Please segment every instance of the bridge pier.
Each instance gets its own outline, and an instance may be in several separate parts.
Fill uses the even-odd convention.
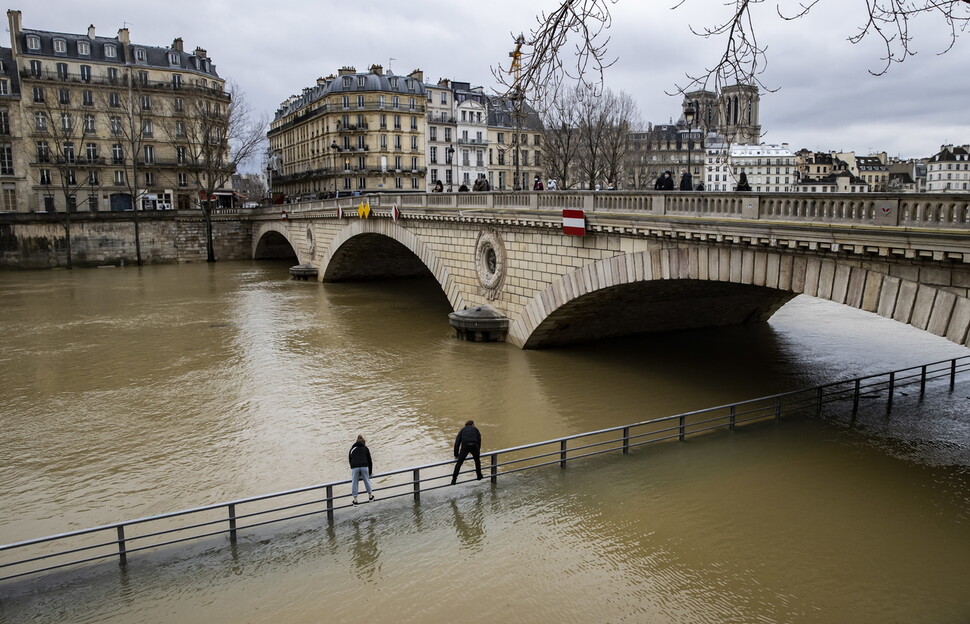
[[[485,305],[449,313],[449,322],[456,329],[457,337],[462,340],[477,342],[501,342],[506,340],[510,319],[490,306]]]

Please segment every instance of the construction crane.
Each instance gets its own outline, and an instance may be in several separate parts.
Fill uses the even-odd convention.
[[[515,178],[513,186],[513,190],[520,190],[521,176],[519,167],[522,118],[522,104],[523,94],[521,86],[521,66],[522,48],[525,43],[524,35],[520,34],[515,41],[515,49],[508,54],[512,59],[509,71],[513,80],[512,96],[513,102],[513,116],[516,134],[514,138],[515,156]]]
[[[510,73],[512,74],[516,85],[521,77],[521,59],[522,53],[521,49],[525,42],[524,36],[521,34],[515,39],[515,49],[508,55],[513,59],[510,68]]]

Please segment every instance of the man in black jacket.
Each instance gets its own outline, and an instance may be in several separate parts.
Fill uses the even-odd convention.
[[[362,479],[368,494],[370,501],[374,500],[374,498],[369,477],[372,471],[372,459],[368,448],[362,435],[358,435],[356,442],[353,444],[349,452],[349,461],[351,469],[352,491],[353,500],[352,504],[357,505],[358,487],[358,481]]]
[[[480,431],[474,425],[473,420],[468,420],[458,434],[455,441],[454,450],[454,454],[457,460],[452,479],[451,484],[455,484],[463,462],[469,453],[473,456],[475,463],[477,478],[479,481],[483,478],[480,459],[481,439]]]

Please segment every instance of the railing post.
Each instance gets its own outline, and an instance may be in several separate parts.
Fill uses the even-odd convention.
[[[729,421],[729,430],[734,432],[736,423],[736,406],[731,404],[730,408]]]
[[[416,468],[412,470],[412,489],[415,503],[420,501],[420,468]]]
[[[327,510],[327,515],[329,523],[333,523],[334,517],[333,487],[332,485],[327,485],[326,488]]]
[[[889,382],[887,403],[887,407],[891,407],[892,404],[895,385],[895,371],[889,373]]]
[[[127,562],[126,547],[124,527],[123,525],[118,525],[117,530],[118,544],[120,564],[122,566],[126,566]]]
[[[623,427],[623,443],[622,450],[623,454],[629,454],[629,441],[630,427]]]
[[[684,441],[686,434],[686,416],[682,415],[679,418],[679,436],[678,434],[679,441]]]
[[[775,397],[775,420],[780,420],[781,416],[781,397]]]
[[[853,404],[852,414],[857,414],[859,405],[860,398],[860,394],[861,380],[856,378],[854,385]]]
[[[498,454],[494,452],[491,456],[490,469],[490,481],[493,485],[497,483],[498,467]]]
[[[824,391],[822,386],[817,389],[817,399],[816,412],[816,416],[821,416],[822,411],[823,395]]]
[[[950,382],[949,389],[952,391],[955,385],[956,367],[956,360],[955,358],[951,360],[950,371]]]
[[[565,469],[567,458],[567,440],[560,440],[560,467]]]
[[[231,542],[235,543],[237,539],[235,504],[228,504],[228,515],[230,539]]]
[[[923,365],[921,368],[920,391],[920,396],[923,396],[925,393],[926,380],[927,372],[927,366]]]

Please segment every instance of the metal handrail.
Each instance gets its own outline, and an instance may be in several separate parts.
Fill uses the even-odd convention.
[[[633,448],[670,440],[678,440],[723,428],[731,430],[742,424],[781,418],[785,415],[811,409],[820,414],[824,405],[851,399],[853,415],[858,411],[860,397],[887,389],[887,404],[890,409],[895,389],[919,383],[921,396],[929,381],[948,378],[950,391],[954,387],[957,374],[970,370],[970,355],[917,366],[829,383],[806,389],[796,390],[568,436],[482,453],[483,471],[487,469],[490,482],[496,484],[498,477],[557,464],[563,467],[570,461],[618,451],[628,453]],[[12,570],[1,581],[117,557],[122,566],[126,565],[128,555],[188,541],[228,534],[234,543],[239,532],[274,523],[325,513],[332,523],[335,511],[349,507],[349,493],[334,494],[335,488],[350,485],[350,478],[150,516],[1,545],[0,556],[17,553],[20,558],[0,562],[0,570]],[[419,501],[420,495],[450,485],[452,459],[375,474],[373,478],[407,477],[398,482],[375,487],[374,492],[384,492],[382,500],[410,496]],[[309,500],[291,500],[279,506],[237,513],[237,508],[271,500],[313,494]],[[126,530],[140,526],[154,527],[150,532],[130,536]],[[193,523],[168,526],[166,522],[192,516]],[[52,552],[45,552],[37,547],[58,543],[65,546]],[[106,532],[111,537],[86,543],[84,539]],[[67,559],[82,552],[84,557]],[[580,439],[583,444],[569,446]],[[29,566],[41,562],[50,565]]]

